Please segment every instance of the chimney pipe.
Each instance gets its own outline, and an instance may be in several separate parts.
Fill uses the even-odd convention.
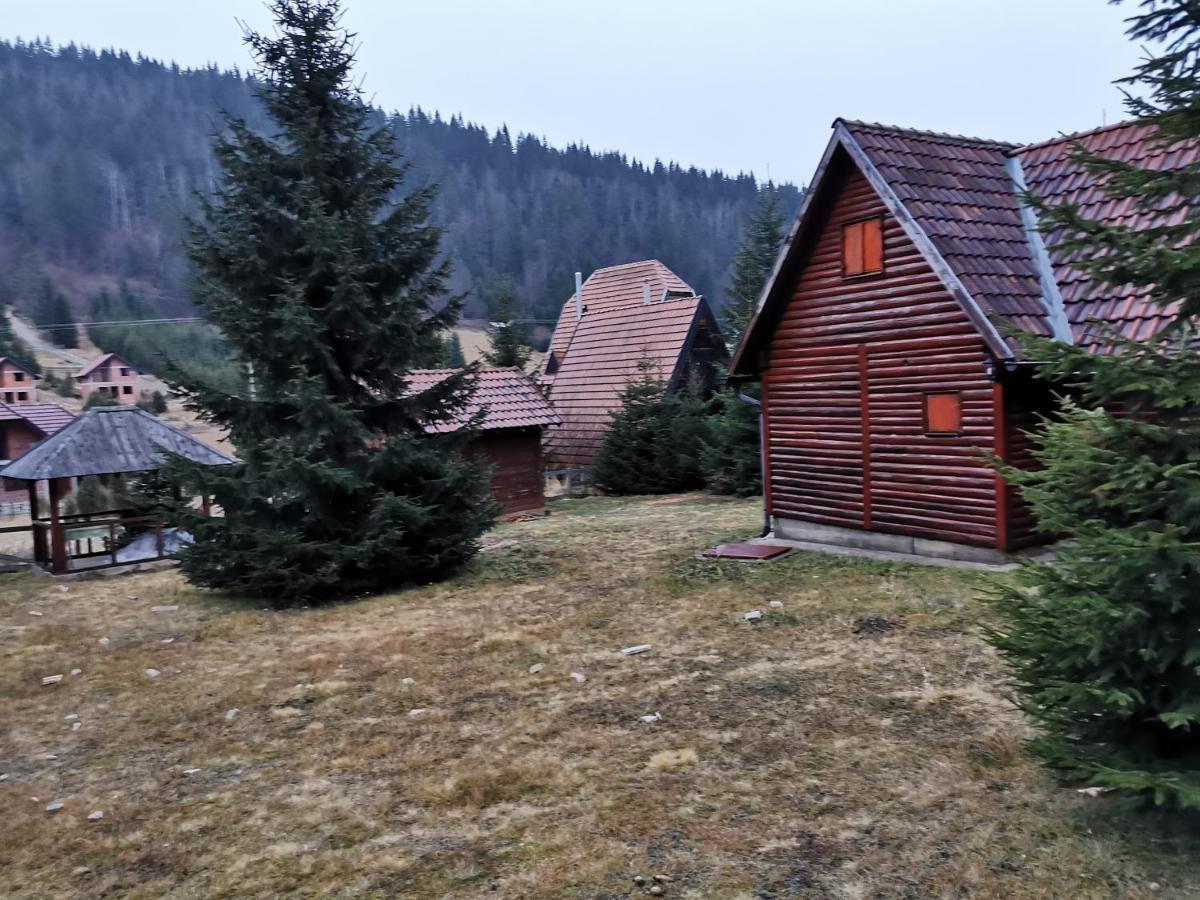
[[[582,272],[575,272],[575,300],[577,320],[582,318],[583,313],[582,288]]]
[[[648,282],[644,282],[643,289],[643,303],[648,306],[651,302],[651,290],[650,286]]]

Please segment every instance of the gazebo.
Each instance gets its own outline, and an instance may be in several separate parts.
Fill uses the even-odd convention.
[[[94,407],[0,470],[2,478],[28,483],[34,560],[55,574],[161,559],[169,554],[162,521],[150,516],[118,510],[65,516],[58,507],[71,490],[74,480],[82,477],[151,472],[160,469],[168,456],[179,456],[204,465],[228,465],[237,460],[136,407]],[[153,535],[153,544],[146,540],[122,545],[121,537],[137,531]],[[39,516],[39,483],[47,482],[48,514]],[[201,498],[206,510],[208,498]]]

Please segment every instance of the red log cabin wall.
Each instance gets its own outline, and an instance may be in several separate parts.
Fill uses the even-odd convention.
[[[768,439],[768,508],[778,518],[1005,549],[1008,543],[1007,504],[997,502],[998,480],[986,456],[1003,448],[1008,432],[993,425],[1002,420],[1005,399],[985,373],[990,357],[979,334],[859,171],[844,160],[840,183],[834,182],[826,222],[815,238],[769,342],[763,379]],[[882,224],[882,273],[846,277],[842,250],[843,226],[878,216]],[[853,233],[847,241],[854,256],[874,238]],[[928,434],[946,414],[956,427],[953,434]],[[929,403],[927,393],[953,395]],[[857,259],[849,272],[864,268]]]
[[[512,518],[525,514],[539,513],[544,510],[544,483],[541,432],[541,428],[486,430],[471,446],[468,452],[492,467],[491,492],[495,500],[502,505],[502,518]]]

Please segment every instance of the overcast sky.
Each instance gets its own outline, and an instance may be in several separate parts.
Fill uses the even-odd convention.
[[[610,0],[586,3],[570,0],[346,0],[345,24],[360,35],[359,71],[369,97],[389,111],[418,105],[485,124],[545,135],[556,146],[575,141],[633,156],[807,182],[837,116],[1026,142],[1121,119],[1121,95],[1111,81],[1130,72],[1141,52],[1126,39],[1122,19],[1134,10],[1130,2],[1115,9],[1102,0]],[[249,66],[237,20],[256,28],[269,27],[269,16],[261,0],[0,0],[0,35],[122,48],[186,65]]]

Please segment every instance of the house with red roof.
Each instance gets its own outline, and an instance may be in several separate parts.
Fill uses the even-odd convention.
[[[23,365],[9,357],[0,357],[0,400],[8,404],[15,404],[36,403],[38,399],[36,384],[37,377]]]
[[[601,444],[627,385],[648,370],[662,380],[667,391],[679,389],[695,375],[714,385],[717,365],[728,357],[714,316],[707,302],[676,274],[655,259],[595,270],[563,305],[541,376],[562,425],[547,436],[546,449],[549,465],[556,470],[588,470]]]
[[[487,463],[492,469],[491,494],[502,507],[502,518],[510,519],[544,512],[544,484],[542,448],[544,430],[559,425],[559,418],[538,387],[518,368],[480,369],[470,402],[452,421],[426,425],[427,432],[434,433],[457,430],[473,419],[478,432],[467,448],[467,453]],[[415,370],[408,374],[409,390],[415,395],[432,388],[457,371],[449,369],[435,370]]]
[[[101,394],[121,403],[135,404],[140,398],[143,388],[141,372],[126,360],[113,353],[106,353],[84,367],[75,375],[81,395],[85,402],[94,394]]]
[[[75,415],[57,404],[24,402],[20,403],[0,403],[0,465],[4,465],[19,458],[35,444],[55,433],[75,419]],[[13,482],[0,485],[0,501],[7,502],[22,501],[26,499],[24,486]]]
[[[933,555],[989,559],[1043,540],[1028,509],[989,464],[993,455],[1020,467],[1033,464],[1026,432],[1052,403],[1011,327],[1105,353],[1104,328],[1138,340],[1154,335],[1170,317],[1139,291],[1097,285],[1075,270],[1060,233],[1043,234],[1025,192],[1051,203],[1075,203],[1085,216],[1139,227],[1132,204],[1107,198],[1100,183],[1071,157],[1076,140],[1098,154],[1155,169],[1195,164],[1200,149],[1159,144],[1146,123],[1126,123],[1028,145],[839,120],[731,366],[731,377],[761,381],[764,427],[765,502],[777,537]]]

